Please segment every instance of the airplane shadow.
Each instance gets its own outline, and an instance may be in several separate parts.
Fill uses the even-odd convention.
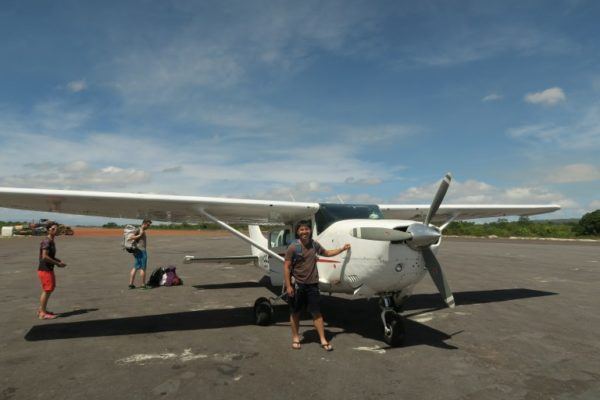
[[[212,284],[200,284],[191,286],[197,289],[236,289],[249,288],[264,287],[276,294],[280,293],[282,287],[275,287],[271,285],[271,281],[267,276],[263,276],[258,282],[253,281],[237,282],[222,283]]]
[[[33,326],[24,337],[26,341],[38,341],[143,334],[173,331],[202,330],[254,325],[253,307],[238,307],[240,308],[192,311],[153,315],[85,321],[53,323]],[[342,332],[328,332],[329,338],[339,335],[353,333],[378,341],[382,341],[382,331],[379,308],[376,301],[369,301],[365,299],[354,300],[331,296],[322,296],[322,309],[329,327],[340,328]],[[535,297],[553,295],[557,293],[523,289],[507,289],[501,290],[466,292],[455,293],[456,304],[460,305],[512,300]],[[428,345],[445,349],[457,348],[444,342],[456,334],[448,334],[412,320],[405,319],[406,338],[403,346]],[[422,294],[409,299],[405,309],[441,308],[441,302],[438,294]],[[287,305],[275,305],[274,323],[278,325],[287,325],[288,321]],[[305,335],[305,340],[312,340],[310,330]],[[309,317],[305,316],[308,320],[308,326],[312,325]]]

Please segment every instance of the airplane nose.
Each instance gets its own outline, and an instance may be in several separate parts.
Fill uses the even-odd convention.
[[[411,225],[407,228],[407,232],[412,233],[412,240],[408,241],[407,243],[410,247],[415,249],[418,248],[431,245],[438,242],[441,236],[440,231],[436,227],[428,226],[420,223],[416,223]]]

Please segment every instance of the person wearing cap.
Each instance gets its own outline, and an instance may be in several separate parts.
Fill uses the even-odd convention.
[[[312,240],[312,229],[309,221],[300,221],[296,227],[296,235],[298,240],[291,244],[285,253],[284,274],[286,292],[290,306],[290,319],[292,334],[292,348],[297,350],[301,348],[299,333],[299,320],[301,311],[306,307],[311,314],[314,326],[320,338],[321,347],[327,351],[333,351],[332,347],[325,337],[323,318],[320,309],[319,279],[317,265],[317,256],[322,255],[328,257],[333,257],[351,248],[350,244],[345,244],[342,248],[331,250],[326,250],[316,241]]]
[[[152,221],[148,219],[144,219],[140,227],[130,239],[136,243],[136,250],[133,254],[134,258],[134,265],[130,272],[129,289],[135,289],[134,281],[137,271],[140,271],[140,275],[142,282],[141,288],[146,289],[146,279],[145,272],[147,265],[147,238],[146,231],[152,223]]]

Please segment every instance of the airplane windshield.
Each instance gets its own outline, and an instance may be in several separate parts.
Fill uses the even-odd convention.
[[[317,228],[317,233],[319,234],[332,224],[338,221],[352,219],[384,219],[383,214],[377,205],[336,204],[321,203],[318,211],[315,215],[315,217]]]

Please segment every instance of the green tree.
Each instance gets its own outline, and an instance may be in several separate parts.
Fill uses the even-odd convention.
[[[578,232],[583,235],[600,235],[600,209],[583,215],[579,222],[578,227]]]

